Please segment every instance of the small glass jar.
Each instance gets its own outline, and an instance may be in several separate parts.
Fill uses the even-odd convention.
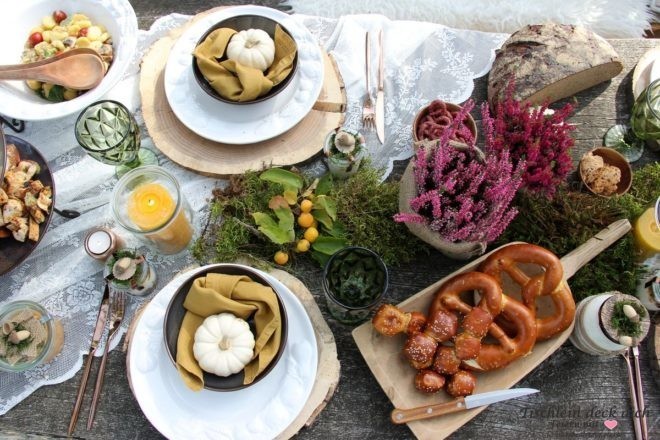
[[[192,225],[193,215],[176,179],[162,168],[155,166],[144,166],[130,171],[121,178],[113,191],[111,208],[114,218],[122,227],[131,232],[150,245],[161,254],[175,254],[185,250],[192,239],[194,230]]]
[[[61,321],[53,316],[42,306],[35,302],[27,300],[19,300],[0,306],[0,371],[13,372],[21,372],[49,362],[61,351],[64,340],[64,333]],[[31,333],[41,333],[28,331],[35,326],[46,331],[44,335],[36,335]],[[29,346],[36,342],[35,347]],[[35,341],[34,337],[42,340]]]
[[[329,132],[325,139],[323,150],[330,173],[337,178],[344,179],[349,177],[355,174],[359,168],[362,161],[366,154],[366,149],[364,137],[358,132],[354,130],[346,128],[342,128]],[[339,154],[333,152],[335,135],[341,131],[346,132],[354,137],[356,142],[355,150],[350,159],[343,154]]]
[[[105,277],[110,281],[113,290],[125,292],[131,295],[138,296],[145,296],[149,294],[155,285],[157,280],[156,273],[142,253],[135,249],[122,249],[113,253],[107,260],[104,273]],[[127,264],[122,265],[123,261]]]
[[[379,304],[388,287],[388,271],[382,259],[375,253],[368,249],[360,247],[347,247],[334,253],[325,265],[323,275],[323,287],[328,308],[332,316],[339,321],[346,324],[358,324],[368,319],[371,313]]]

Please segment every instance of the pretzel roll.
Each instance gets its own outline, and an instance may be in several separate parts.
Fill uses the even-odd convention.
[[[451,347],[445,346],[439,346],[436,351],[434,360],[431,368],[438,373],[442,374],[451,375],[455,374],[458,371],[462,361],[456,356],[455,350]]]
[[[575,303],[569,288],[563,278],[563,268],[560,259],[547,249],[531,244],[514,244],[505,247],[493,253],[481,264],[480,270],[494,277],[501,283],[502,279],[502,273],[506,272],[514,282],[521,286],[521,295],[525,306],[536,316],[536,301],[539,296],[549,295],[554,307],[554,314],[536,319],[537,329],[537,339],[546,340],[569,327],[573,321],[575,313]],[[539,265],[544,269],[544,273],[530,277],[519,267],[517,263],[526,263]]]
[[[443,310],[452,311],[457,311],[466,315],[463,321],[463,329],[455,339],[456,356],[463,360],[476,358],[479,352],[482,338],[486,335],[490,325],[502,309],[502,291],[496,280],[490,276],[479,272],[468,272],[456,276],[447,281],[437,293],[431,307],[430,316]],[[481,299],[477,307],[472,307],[462,301],[459,294],[473,290],[479,290],[481,294]]]
[[[420,371],[419,371],[415,377],[415,387],[419,390],[426,393],[434,393],[440,391],[444,386],[446,381],[445,377],[431,370],[425,369]]]
[[[483,343],[476,359],[464,360],[462,365],[472,370],[485,371],[501,368],[515,360],[529,353],[532,349],[536,340],[537,330],[536,322],[531,312],[521,303],[503,294],[503,306],[502,314],[512,325],[515,336],[511,338],[495,323],[490,323],[489,334],[497,340],[499,344]]]
[[[446,389],[447,393],[453,397],[461,397],[471,395],[475,390],[477,378],[473,373],[465,370],[459,370],[456,374],[452,375],[447,383]]]
[[[376,331],[386,336],[392,336],[404,332],[411,334],[421,331],[425,324],[426,320],[423,314],[419,312],[404,312],[393,305],[388,304],[381,305],[372,319],[372,323]]]
[[[415,333],[417,334],[410,335],[405,344],[403,349],[403,353],[413,367],[417,369],[424,369],[430,367],[433,361],[438,342],[431,337],[423,333]]]

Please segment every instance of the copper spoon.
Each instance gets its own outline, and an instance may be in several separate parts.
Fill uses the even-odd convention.
[[[94,49],[84,48],[78,48],[63,52],[51,58],[33,63],[0,66],[0,80],[35,80],[60,85],[66,88],[78,90],[88,90],[97,86],[102,80],[106,72],[106,66],[99,54]]]

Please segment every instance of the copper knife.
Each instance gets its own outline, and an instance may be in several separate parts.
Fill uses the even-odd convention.
[[[482,406],[539,392],[539,390],[528,388],[517,388],[511,389],[494,391],[458,398],[446,403],[434,404],[424,406],[410,409],[394,409],[391,414],[392,423],[399,424],[407,423],[412,421],[425,419],[470,409]]]
[[[106,279],[104,293],[101,301],[97,317],[96,324],[82,376],[68,429],[68,436],[71,436],[75,428],[82,403],[92,364],[93,358],[102,336],[105,328],[108,314],[109,302],[109,285]]]
[[[384,62],[383,39],[383,32],[381,28],[378,35],[379,60],[378,65],[378,87],[377,92],[375,114],[377,136],[382,145],[384,142]]]

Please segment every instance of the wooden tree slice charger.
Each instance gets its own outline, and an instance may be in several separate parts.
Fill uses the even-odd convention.
[[[204,138],[191,131],[178,120],[168,103],[164,86],[164,72],[169,52],[177,40],[192,22],[221,8],[216,8],[197,15],[183,27],[171,31],[169,35],[157,41],[142,60],[140,82],[140,90],[143,116],[147,130],[155,145],[172,161],[184,167],[199,173],[215,177],[221,177],[233,174],[239,174],[249,170],[259,170],[271,166],[285,166],[302,162],[312,157],[322,149],[324,139],[329,131],[343,124],[346,106],[346,96],[343,81],[336,65],[329,55],[323,51],[325,63],[324,83],[318,99],[309,114],[295,126],[286,132],[272,139],[251,145],[232,145],[215,142]]]

